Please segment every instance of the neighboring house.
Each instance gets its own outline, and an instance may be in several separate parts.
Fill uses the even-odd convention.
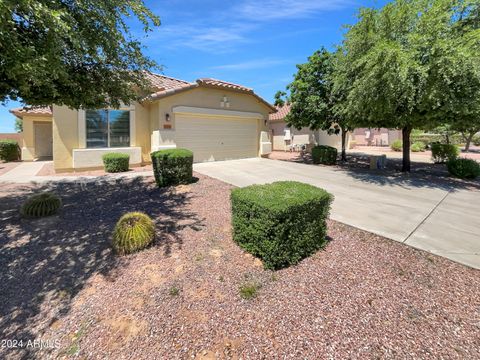
[[[22,160],[29,160],[52,157],[56,170],[102,167],[102,155],[111,152],[122,152],[130,155],[130,164],[135,165],[151,162],[150,153],[155,150],[179,147],[194,151],[194,161],[199,162],[245,158],[263,155],[271,152],[271,144],[268,138],[268,115],[276,111],[273,106],[254,93],[252,89],[239,85],[213,79],[200,79],[193,83],[157,74],[149,73],[148,78],[152,85],[152,93],[141,101],[116,109],[75,110],[64,106],[12,109],[12,113],[23,119],[24,139],[22,146]]]
[[[369,146],[388,146],[395,140],[402,139],[401,130],[395,130],[383,128],[378,129],[372,128],[357,128],[353,133],[353,139],[356,145]]]
[[[285,151],[291,149],[293,145],[329,145],[341,149],[341,136],[337,135],[330,135],[325,131],[319,130],[313,131],[308,128],[302,128],[300,131],[294,128],[290,128],[285,122],[285,118],[290,111],[290,104],[286,104],[281,107],[277,107],[277,112],[269,115],[269,125],[272,142],[272,149]]]

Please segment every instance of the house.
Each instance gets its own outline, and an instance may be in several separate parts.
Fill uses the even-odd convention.
[[[353,139],[356,145],[367,146],[389,146],[394,140],[401,139],[402,135],[401,130],[390,129],[382,128],[377,129],[367,128],[356,128],[353,133]]]
[[[285,104],[284,106],[276,107],[277,112],[270,114],[269,119],[270,138],[272,139],[272,149],[275,151],[284,151],[294,149],[296,145],[329,145],[341,149],[341,136],[337,135],[329,135],[326,131],[318,130],[314,131],[307,128],[303,128],[299,130],[290,127],[286,124],[285,119],[289,112],[291,107],[290,104]]]
[[[214,79],[207,78],[189,82],[153,73],[147,73],[148,79],[152,85],[152,92],[142,100],[116,109],[83,109],[77,110],[55,105],[49,107],[12,109],[12,113],[23,119],[24,137],[22,148],[22,160],[53,158],[55,170],[83,169],[103,166],[102,155],[111,152],[129,153],[131,166],[151,162],[150,153],[156,150],[174,148],[186,148],[193,151],[195,162],[213,161],[254,157],[267,154],[271,151],[271,145],[268,135],[268,116],[277,110],[248,87]]]

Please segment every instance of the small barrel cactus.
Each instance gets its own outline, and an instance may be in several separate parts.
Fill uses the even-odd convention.
[[[60,208],[62,204],[60,197],[55,194],[48,192],[38,194],[31,197],[22,205],[21,210],[21,215],[25,217],[33,217],[31,218],[50,216],[56,214]]]
[[[153,242],[155,234],[155,225],[148,215],[140,212],[131,212],[123,215],[116,224],[113,235],[112,245],[115,252],[122,255],[129,254],[145,248]]]

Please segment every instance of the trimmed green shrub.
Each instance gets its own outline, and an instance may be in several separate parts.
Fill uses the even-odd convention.
[[[411,145],[411,151],[414,152],[421,152],[425,151],[425,146],[423,142],[416,142]]]
[[[317,145],[319,146],[314,146],[312,149],[312,160],[314,164],[319,164],[332,165],[336,164],[337,158],[337,154],[338,152],[336,148],[330,146],[322,145]]]
[[[463,179],[474,179],[480,176],[480,164],[473,159],[461,158],[457,158],[455,159],[451,159],[447,161],[447,168],[450,174],[456,177]]]
[[[412,143],[419,142],[420,142],[424,143],[425,147],[427,147],[431,145],[429,144],[436,143],[445,143],[446,140],[444,135],[440,134],[422,133],[418,133],[416,134],[412,134],[410,138]],[[453,134],[449,136],[450,142],[452,144],[456,144],[458,145],[464,142],[462,138],[461,134]]]
[[[243,188],[233,189],[231,193],[232,211],[233,238],[236,243],[250,253],[262,259],[265,269],[277,269],[296,264],[303,259],[323,247],[326,242],[326,220],[328,216],[333,196],[324,190],[304,183],[289,181],[284,181],[263,185],[254,185]]]
[[[12,161],[19,160],[20,156],[20,149],[17,142],[18,141],[6,139],[4,140],[0,140],[0,160],[7,161]]]
[[[455,145],[451,144],[447,144],[433,143],[432,145],[431,143],[432,158],[433,162],[438,163],[443,163],[447,161],[448,160],[457,158],[459,154],[459,148]]]
[[[108,153],[101,156],[104,164],[105,171],[111,173],[125,172],[129,170],[129,161],[130,155],[123,153]]]
[[[32,218],[50,216],[56,214],[60,208],[62,204],[60,197],[55,194],[49,192],[45,192],[40,194],[34,195],[28,199],[22,206],[20,212],[22,216]]]
[[[151,156],[154,174],[156,182],[159,187],[182,184],[187,184],[192,182],[193,174],[193,152],[186,149],[169,149],[167,150],[162,150],[151,153]]]
[[[148,215],[140,212],[131,212],[125,214],[120,218],[115,227],[112,240],[112,247],[117,254],[123,255],[132,253],[143,249],[150,245],[153,241],[155,236],[155,225]]]
[[[403,147],[403,143],[402,140],[398,139],[395,139],[390,146],[392,150],[398,152],[402,151]]]

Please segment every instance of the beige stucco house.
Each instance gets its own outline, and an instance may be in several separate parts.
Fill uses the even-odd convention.
[[[250,89],[243,86],[213,79],[200,79],[195,82],[189,82],[149,72],[148,77],[152,85],[152,93],[141,101],[116,109],[83,109],[77,110],[55,105],[50,107],[13,109],[12,113],[23,119],[24,138],[22,146],[22,160],[32,160],[46,158],[53,158],[55,170],[64,170],[102,167],[102,155],[109,152],[129,153],[131,166],[150,162],[150,155],[152,151],[177,147],[191,149],[194,153],[194,162],[201,162],[234,159],[260,156],[271,152],[271,143],[269,138],[268,119],[270,114],[276,111],[274,107],[257,95]]]
[[[303,128],[299,130],[288,126],[285,121],[285,118],[290,111],[290,104],[286,104],[281,107],[277,107],[277,112],[270,114],[269,121],[270,137],[272,141],[272,149],[276,151],[286,151],[294,148],[294,145],[326,145],[336,147],[337,149],[341,149],[341,135],[329,135],[326,131],[318,130],[314,131],[307,128]]]

